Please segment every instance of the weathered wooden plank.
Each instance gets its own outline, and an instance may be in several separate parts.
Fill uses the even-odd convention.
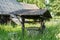
[[[15,14],[15,11],[19,11],[25,9],[30,9],[28,10],[33,9],[40,9],[34,4],[29,4],[18,2],[15,0],[0,0],[0,14],[11,14],[9,13],[14,12]],[[14,13],[12,13],[12,14],[13,14]],[[16,13],[16,14],[17,14],[18,13]]]
[[[39,27],[26,27],[27,30],[34,30],[38,31],[39,29]]]
[[[25,26],[24,24],[25,20],[26,19],[22,18],[22,24],[21,22],[22,26],[22,30],[23,38],[24,38]]]

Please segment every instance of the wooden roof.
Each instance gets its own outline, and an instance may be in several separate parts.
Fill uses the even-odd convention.
[[[33,9],[40,9],[34,4],[35,5],[31,4],[21,3],[20,1],[20,3],[15,0],[0,0],[0,14],[9,14],[13,12],[15,13],[15,12],[19,13],[16,11],[20,11],[26,9],[30,9],[28,10]]]
[[[20,3],[15,0],[0,0],[0,14],[5,14],[3,15],[10,14],[23,15],[44,15],[44,13],[48,12],[48,15],[50,15],[50,12],[46,9],[39,9],[35,4],[31,4],[21,3],[20,1]]]

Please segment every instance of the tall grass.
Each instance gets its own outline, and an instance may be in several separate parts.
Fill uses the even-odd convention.
[[[30,31],[32,32],[25,30],[25,34],[23,39],[22,36],[23,36],[22,33],[21,26],[17,25],[18,26],[14,27],[10,25],[0,25],[0,40],[60,40],[60,22],[55,21],[57,22],[53,21],[53,18],[52,21],[48,22],[46,22],[45,26],[46,24],[46,28],[42,34],[37,31]],[[27,28],[29,25],[26,24]],[[32,24],[31,24],[32,26],[34,25]],[[37,26],[39,26],[38,23]],[[36,24],[35,23],[35,25],[36,25]]]

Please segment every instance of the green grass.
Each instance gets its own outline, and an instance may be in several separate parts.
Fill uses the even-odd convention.
[[[17,25],[18,26],[14,27],[8,24],[9,25],[0,25],[0,40],[60,40],[60,24],[59,20],[54,20],[53,18],[50,22],[46,22],[45,26],[46,24],[46,28],[43,33],[39,33],[32,31],[33,32],[29,34],[26,30],[25,33],[24,38],[21,37],[23,37],[22,34],[21,26]],[[29,26],[35,26],[36,24],[33,25],[33,24],[28,25],[30,24],[26,24],[27,28]],[[37,26],[40,26],[38,23]],[[37,34],[36,35],[36,33],[37,33]]]

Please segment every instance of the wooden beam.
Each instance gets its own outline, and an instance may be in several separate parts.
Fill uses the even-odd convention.
[[[25,23],[30,23],[39,22],[41,21],[25,21]],[[21,23],[22,23],[22,22],[21,21]]]
[[[22,35],[24,39],[24,35],[25,25],[24,26],[25,19],[24,18],[20,18],[22,19],[21,25],[22,23]]]

